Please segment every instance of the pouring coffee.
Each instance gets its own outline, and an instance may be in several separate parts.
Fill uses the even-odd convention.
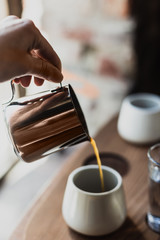
[[[14,101],[14,95],[15,89],[14,84],[11,80],[12,96],[12,100],[3,105],[3,109],[6,123],[9,135],[15,151],[18,157],[26,162],[32,162],[47,156],[56,151],[60,150],[87,140],[89,141],[93,147],[99,168],[101,186],[101,190],[105,192],[103,177],[103,173],[101,167],[101,161],[99,155],[98,149],[94,140],[89,134],[85,118],[75,93],[71,85],[61,86],[53,90],[43,92],[29,96],[24,97]]]

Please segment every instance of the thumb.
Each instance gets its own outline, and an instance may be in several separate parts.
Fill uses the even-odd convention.
[[[36,58],[29,55],[28,58],[29,63],[28,66],[30,66],[30,67],[27,74],[33,75],[39,78],[41,78],[58,83],[62,81],[63,80],[63,76],[58,68],[57,68],[53,65],[47,61],[43,59],[39,58]]]

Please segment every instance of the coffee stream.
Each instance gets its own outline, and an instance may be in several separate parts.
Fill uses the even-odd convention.
[[[90,138],[90,142],[93,148],[95,155],[96,155],[97,163],[99,167],[99,171],[101,184],[101,189],[103,193],[105,190],[104,183],[103,170],[102,172],[101,162],[98,149],[95,141],[93,138]]]

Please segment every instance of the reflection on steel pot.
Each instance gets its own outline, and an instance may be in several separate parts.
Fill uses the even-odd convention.
[[[11,101],[3,105],[5,119],[10,137],[16,153],[22,159],[27,162],[31,162],[37,160],[54,152],[61,149],[90,139],[86,122],[81,108],[77,98],[70,84],[53,90],[43,92],[29,96],[21,98],[15,101]],[[14,85],[11,81],[12,90],[14,93]]]

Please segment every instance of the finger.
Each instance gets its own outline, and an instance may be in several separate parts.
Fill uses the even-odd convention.
[[[36,42],[35,40],[34,45],[35,43],[34,47],[36,50],[37,55],[47,60],[61,71],[61,62],[58,56],[49,43],[42,35],[38,29],[37,30]]]
[[[52,81],[58,83],[62,81],[63,77],[63,76],[59,70],[54,66],[48,62],[44,60],[39,58],[35,58],[30,55],[28,55],[28,65],[27,63],[28,69],[28,74],[30,75],[34,75],[34,76],[39,78],[49,80],[47,81]]]
[[[38,78],[39,77],[34,77],[34,83],[38,86],[42,86],[44,82],[44,79]]]
[[[19,81],[23,87],[28,87],[30,85],[31,79],[33,77],[29,76],[22,76],[24,77],[20,77],[19,80]]]
[[[13,83],[19,84],[20,83],[20,79],[19,78],[15,78],[13,81],[15,82]]]

